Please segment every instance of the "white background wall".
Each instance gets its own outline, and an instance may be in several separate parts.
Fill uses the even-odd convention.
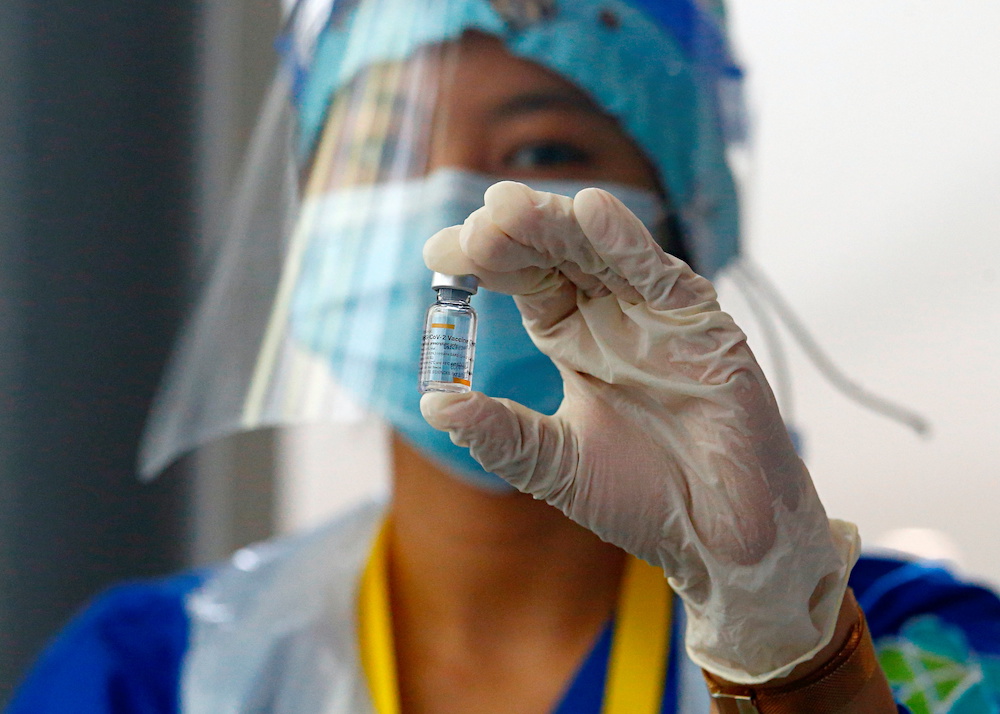
[[[952,539],[964,570],[999,584],[1000,443],[1000,375],[994,365],[1000,355],[1000,57],[997,47],[1000,5],[993,0],[811,0],[805,4],[779,0],[734,0],[731,6],[736,44],[747,67],[754,130],[752,172],[745,194],[749,250],[804,319],[820,342],[854,380],[925,413],[934,423],[934,436],[927,440],[851,404],[824,382],[795,348],[790,348],[795,388],[795,421],[804,433],[806,457],[830,514],[858,522],[869,545],[898,528],[931,528]],[[285,483],[281,503],[285,528],[316,520],[334,504],[386,486],[383,475],[362,472],[332,489],[328,474],[330,449],[341,458],[363,457],[383,436],[350,433],[338,444],[327,429],[295,431],[285,453],[297,481]],[[721,284],[724,306],[739,317],[766,366],[768,361],[747,309],[730,285]]]
[[[964,569],[1000,584],[1000,295],[1000,58],[996,32],[1000,25],[1000,5],[992,0],[811,0],[805,4],[776,0],[734,0],[731,6],[735,41],[748,73],[754,131],[752,173],[745,196],[750,251],[805,320],[819,341],[854,379],[923,412],[934,424],[933,438],[923,439],[844,400],[792,349],[796,420],[804,431],[807,460],[830,514],[856,521],[870,544],[897,527],[937,528],[955,540]],[[746,313],[735,294],[725,306],[738,314]]]

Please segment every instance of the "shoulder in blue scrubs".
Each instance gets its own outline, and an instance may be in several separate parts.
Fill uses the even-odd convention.
[[[200,574],[184,574],[167,579],[117,586],[100,597],[73,619],[46,649],[15,695],[6,714],[175,714],[178,710],[178,690],[180,666],[188,643],[188,621],[184,606],[184,596],[201,583]]]

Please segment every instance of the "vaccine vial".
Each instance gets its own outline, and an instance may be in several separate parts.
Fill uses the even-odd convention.
[[[419,389],[420,393],[433,392],[467,392],[471,390],[477,325],[477,314],[469,302],[478,289],[478,279],[472,275],[453,276],[434,272],[431,286],[437,293],[437,300],[428,310],[425,322],[419,371]]]

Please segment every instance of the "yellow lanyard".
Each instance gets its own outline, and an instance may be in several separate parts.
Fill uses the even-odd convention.
[[[672,595],[661,570],[629,555],[626,566],[609,658],[602,714],[654,714],[661,711],[661,701],[669,654]],[[400,714],[397,677],[387,576],[387,530],[383,525],[376,539],[360,583],[359,602],[359,642],[361,659],[377,714]]]

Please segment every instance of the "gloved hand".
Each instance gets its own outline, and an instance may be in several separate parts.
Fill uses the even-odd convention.
[[[430,424],[447,432],[488,470],[554,506],[607,541],[662,568],[687,609],[687,652],[698,665],[732,682],[756,683],[787,674],[798,663],[810,659],[831,639],[848,578],[860,548],[855,526],[827,518],[806,468],[793,449],[771,391],[740,329],[719,307],[713,285],[658,247],[644,226],[617,200],[599,188],[582,190],[574,199],[535,191],[515,182],[500,182],[485,192],[485,204],[462,225],[435,234],[424,248],[425,262],[436,272],[478,275],[484,288],[514,295],[531,338],[561,371],[566,396],[555,416],[545,416],[513,402],[477,394],[425,394],[420,407]]]

